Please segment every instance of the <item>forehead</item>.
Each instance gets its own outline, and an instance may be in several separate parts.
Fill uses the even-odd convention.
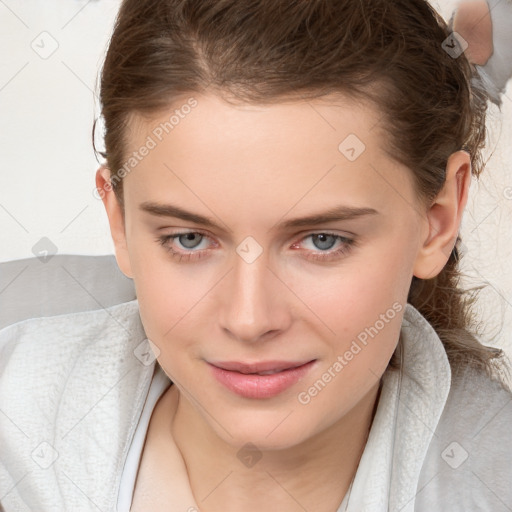
[[[292,134],[296,137],[316,135],[320,138],[330,132],[340,131],[335,138],[347,130],[357,133],[362,138],[368,138],[367,132],[379,132],[379,123],[382,119],[382,115],[370,101],[357,100],[349,98],[338,93],[319,98],[303,99],[297,96],[288,97],[265,104],[248,103],[226,99],[212,94],[204,95],[196,94],[184,95],[173,101],[172,105],[150,116],[145,116],[133,113],[128,117],[127,138],[129,143],[134,146],[151,133],[158,143],[171,138],[176,139],[182,131],[194,131],[197,136],[208,134],[208,140],[218,135],[227,143],[230,136],[242,142],[245,135],[251,133],[254,143],[258,134],[261,140],[279,140]],[[385,135],[385,130],[380,135]]]
[[[412,180],[410,171],[391,159],[383,150],[387,143],[387,137],[380,112],[369,104],[353,101],[340,95],[305,101],[290,101],[265,105],[245,104],[231,104],[214,95],[188,95],[174,102],[172,106],[150,119],[132,115],[128,131],[128,155],[146,146],[151,147],[136,164],[137,172],[131,172],[127,179],[148,192],[159,193],[165,189],[176,190],[176,183],[181,180],[190,190],[209,194],[212,190],[244,194],[249,198],[266,199],[271,204],[283,201],[283,196],[289,196],[289,201],[307,193],[311,201],[321,202],[332,196],[353,197],[353,203],[362,202],[371,197],[377,203],[389,203],[391,193],[397,196],[411,194]]]

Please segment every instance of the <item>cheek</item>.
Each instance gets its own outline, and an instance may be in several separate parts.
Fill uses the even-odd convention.
[[[142,322],[147,336],[161,349],[161,345],[171,340],[182,319],[186,319],[187,313],[199,299],[201,292],[199,284],[194,280],[191,285],[190,276],[184,276],[177,265],[171,261],[171,257],[159,244],[148,236],[141,237],[133,236],[129,245],[130,260]]]
[[[308,296],[308,305],[331,331],[327,334],[328,350],[320,372],[328,371],[344,377],[335,379],[342,387],[347,386],[358,393],[371,384],[383,373],[396,347],[399,335],[413,267],[413,253],[406,244],[398,240],[393,243],[384,243],[349,262],[339,267],[339,271],[331,273],[328,280],[319,278],[304,280],[296,295]],[[332,368],[336,361],[341,363]]]
[[[158,349],[156,355],[159,363],[166,373],[177,385],[188,380],[186,376],[192,374],[195,354],[192,334],[197,327],[194,323],[194,304],[198,303],[200,297],[199,290],[188,283],[182,283],[183,279],[169,264],[165,265],[151,264],[147,259],[142,266],[136,266],[134,276],[141,319],[146,335]]]
[[[340,338],[354,337],[364,328],[374,324],[378,320],[380,315],[391,309],[388,316],[394,316],[393,305],[399,303],[404,309],[412,276],[414,260],[414,252],[401,238],[393,241],[381,241],[350,256],[337,268],[328,270],[324,269],[307,274],[301,274],[300,269],[294,270],[295,276],[289,275],[290,282],[294,283],[294,290],[325,324]]]
[[[130,257],[141,319],[146,335],[159,348],[158,361],[169,376],[174,376],[177,382],[186,381],[185,375],[190,374],[201,353],[201,344],[197,340],[205,340],[212,331],[212,324],[217,316],[211,309],[211,297],[216,291],[215,284],[222,275],[222,270],[215,267],[199,269],[192,264],[177,264],[167,252],[156,242],[146,239],[137,244],[132,245],[137,248],[131,251]]]
[[[151,266],[148,261],[147,268],[143,270],[138,268],[134,269],[134,279],[141,317],[147,336],[158,344],[166,344],[177,337],[177,333],[194,317],[193,313],[194,306],[198,304],[204,293],[201,285],[190,282],[190,277],[185,280],[176,271],[171,272],[172,267],[164,268],[159,268],[155,265]]]
[[[334,333],[325,337],[321,365],[313,376],[302,384],[297,400],[301,404],[307,404],[307,410],[318,417],[322,417],[323,426],[327,427],[353,408],[377,382],[385,371],[396,347],[399,337],[407,293],[406,279],[401,276],[405,267],[397,261],[384,260],[378,266],[364,265],[359,271],[348,272],[335,281],[328,291],[317,293],[315,301],[311,306]]]

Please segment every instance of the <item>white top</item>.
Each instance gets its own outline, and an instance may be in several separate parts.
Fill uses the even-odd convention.
[[[155,370],[144,407],[132,441],[130,446],[121,478],[117,507],[117,512],[129,512],[133,498],[136,479],[141,459],[144,444],[151,416],[156,403],[171,383],[169,379],[159,364],[155,363]]]

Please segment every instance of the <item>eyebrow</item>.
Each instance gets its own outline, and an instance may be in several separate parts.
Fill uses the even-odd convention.
[[[278,224],[279,229],[287,229],[315,225],[338,221],[350,220],[361,217],[371,215],[379,215],[378,211],[372,208],[366,207],[338,206],[325,211],[299,218],[287,220]],[[211,228],[222,229],[212,218],[191,212],[171,204],[163,204],[152,202],[144,202],[139,205],[140,210],[156,216],[177,218]]]

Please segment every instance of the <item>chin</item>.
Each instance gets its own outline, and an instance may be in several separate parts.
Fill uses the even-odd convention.
[[[284,450],[300,444],[314,434],[314,430],[302,420],[289,407],[282,410],[269,412],[242,412],[238,411],[234,417],[224,417],[221,424],[228,425],[227,432],[217,423],[210,424],[218,436],[231,446],[237,449],[251,443],[261,451],[274,450]]]

